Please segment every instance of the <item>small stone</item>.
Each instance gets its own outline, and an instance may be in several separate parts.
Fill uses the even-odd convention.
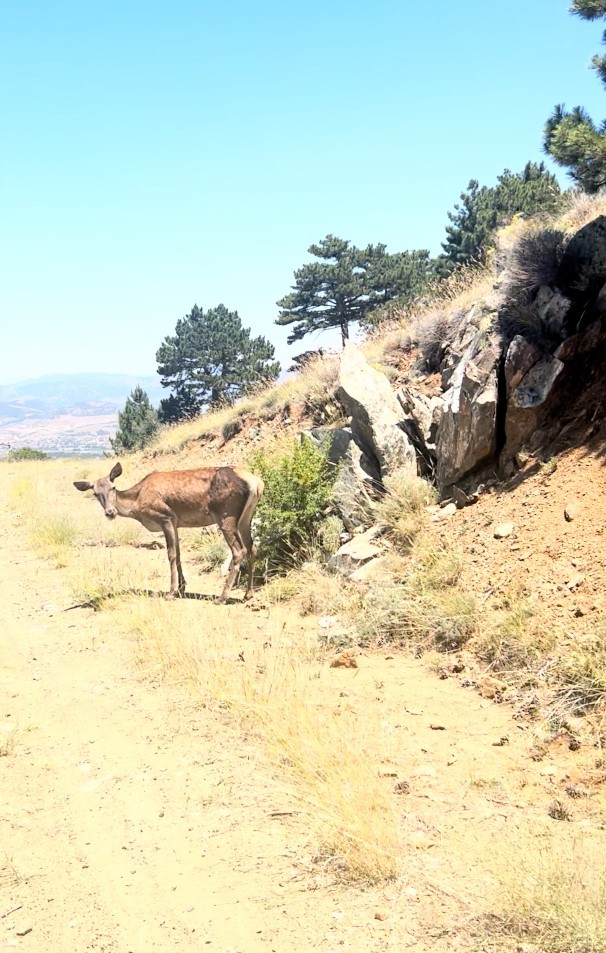
[[[575,572],[566,583],[567,589],[571,591],[577,589],[583,584],[585,577],[583,573]]]
[[[487,676],[482,679],[480,686],[480,692],[483,697],[488,699],[492,699],[506,691],[508,685],[504,682],[491,676]]]
[[[331,628],[338,622],[338,618],[334,616],[324,616],[318,619],[318,625],[320,628],[327,629]]]
[[[501,539],[509,537],[513,532],[515,527],[515,523],[502,523],[497,526],[494,531],[494,538]]]
[[[454,502],[450,502],[445,506],[440,509],[432,518],[433,521],[439,521],[451,518],[457,511],[457,507]]]
[[[330,667],[333,668],[358,668],[358,663],[353,652],[351,651],[345,651],[332,660]]]
[[[387,916],[386,912],[381,910],[377,910],[374,914],[374,919],[381,921],[382,921],[386,920]]]
[[[570,522],[577,518],[579,514],[579,508],[578,503],[572,501],[567,503],[564,510],[564,514],[566,521]]]

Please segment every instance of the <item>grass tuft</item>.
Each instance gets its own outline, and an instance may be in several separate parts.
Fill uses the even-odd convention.
[[[606,867],[602,838],[587,834],[567,839],[538,834],[533,840],[532,850],[528,849],[527,841],[518,845],[514,854],[510,836],[511,854],[502,849],[498,851],[496,877],[499,884],[497,897],[493,905],[496,912],[485,921],[485,930],[491,940],[502,941],[509,939],[525,944],[530,942],[535,953],[606,953]]]

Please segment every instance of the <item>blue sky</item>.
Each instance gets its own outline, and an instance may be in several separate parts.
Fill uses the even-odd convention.
[[[0,120],[2,124],[0,252],[0,384],[54,372],[101,371],[154,374],[156,348],[195,303],[206,309],[222,302],[239,313],[244,325],[271,339],[282,362],[288,362],[287,329],[275,326],[276,300],[286,294],[310,244],[331,233],[360,245],[384,241],[391,252],[422,247],[438,253],[449,211],[472,176],[488,186],[505,167],[518,172],[528,159],[540,160],[542,125],[556,103],[584,104],[598,121],[606,114],[606,94],[588,62],[601,48],[602,23],[584,23],[567,12],[566,0],[511,0],[507,4],[416,0],[313,0],[305,3],[184,0],[107,0],[103,3],[25,0],[0,5]],[[324,340],[311,338],[294,346],[295,353]]]

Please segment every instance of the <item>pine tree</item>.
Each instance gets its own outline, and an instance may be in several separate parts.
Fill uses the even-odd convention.
[[[189,315],[177,322],[175,334],[165,338],[156,355],[162,385],[172,389],[172,395],[161,402],[160,415],[163,421],[183,419],[198,414],[205,408],[231,402],[260,383],[275,380],[280,370],[280,364],[274,360],[274,347],[263,337],[251,338],[250,329],[243,328],[237,312],[231,312],[222,304],[205,312],[195,304]]]
[[[544,130],[544,149],[557,163],[568,171],[575,184],[588,193],[594,193],[606,185],[606,120],[597,125],[585,110],[578,105],[568,112],[564,105],[557,105],[546,123]],[[595,20],[606,17],[606,0],[573,0],[570,11],[586,20]],[[592,59],[592,68],[596,70],[602,82],[606,87],[606,56],[595,55]],[[606,43],[606,31],[602,40]]]
[[[366,317],[374,308],[397,298],[409,299],[420,293],[425,286],[431,269],[429,252],[422,250],[391,255],[386,252],[386,245],[380,244],[359,249],[342,239],[329,235],[308,249],[309,253],[321,260],[306,264],[295,272],[295,283],[290,293],[276,303],[281,310],[275,323],[282,326],[294,323],[294,328],[288,339],[288,344],[302,339],[305,335],[335,327],[340,329],[343,345],[349,336],[349,325]]]
[[[544,163],[539,164],[528,162],[523,171],[515,174],[507,169],[498,177],[496,187],[480,186],[477,180],[470,180],[466,191],[460,195],[460,204],[455,205],[455,211],[447,213],[451,224],[446,227],[446,241],[442,244],[443,252],[437,263],[438,274],[445,275],[456,268],[474,262],[482,263],[492,243],[495,231],[517,214],[528,215],[555,210],[560,200],[561,194],[557,179],[546,170]]]
[[[141,449],[148,444],[158,429],[159,425],[158,412],[152,407],[147,393],[137,384],[126,401],[124,410],[119,413],[118,418],[119,425],[115,437],[110,439],[111,446],[116,453],[126,452]]]

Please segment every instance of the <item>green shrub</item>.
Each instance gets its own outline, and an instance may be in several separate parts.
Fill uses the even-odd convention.
[[[221,566],[225,561],[229,553],[228,549],[223,538],[216,532],[211,531],[203,533],[191,543],[194,551],[194,557],[200,568],[203,572],[211,572]]]
[[[42,451],[26,447],[8,451],[7,458],[7,462],[34,461],[45,460],[49,459],[48,454]]]
[[[306,551],[321,523],[331,499],[333,485],[339,469],[327,459],[328,440],[320,451],[308,439],[303,438],[301,443],[296,443],[290,452],[274,458],[267,458],[261,453],[256,454],[252,461],[252,468],[264,479],[265,491],[257,511],[254,532],[259,542],[258,549],[259,560],[269,572],[292,567],[306,557]]]

